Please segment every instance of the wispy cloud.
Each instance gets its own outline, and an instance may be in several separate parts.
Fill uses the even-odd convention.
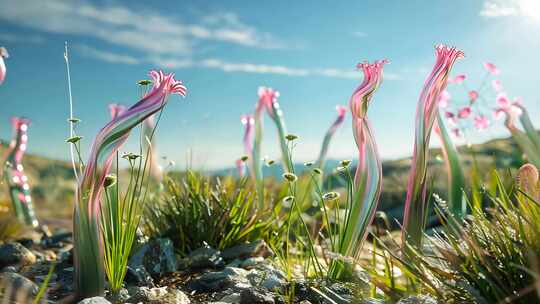
[[[75,48],[78,51],[84,56],[96,58],[106,62],[115,63],[127,64],[132,65],[141,63],[141,61],[134,57],[128,55],[116,54],[111,52],[103,51],[84,45],[76,45]]]
[[[170,16],[166,16],[155,11],[143,10],[136,10],[123,6],[96,6],[84,0],[72,1],[50,0],[45,1],[23,0],[12,1],[8,0],[0,0],[0,19],[31,28],[39,31],[66,34],[76,34],[96,38],[108,43],[154,54],[190,54],[197,44],[204,41],[218,41],[255,48],[284,48],[285,44],[268,33],[262,32],[241,22],[237,15],[230,13],[226,13],[204,16],[202,24],[189,24]]]
[[[527,17],[533,19],[540,20],[540,1],[536,0],[484,0],[483,6],[481,12],[480,10],[480,15],[487,18],[507,17],[512,16],[520,16]]]
[[[0,44],[7,42],[10,43],[22,43],[39,44],[43,43],[45,41],[43,37],[36,35],[27,35],[23,37],[16,35],[15,35],[8,33],[0,33]]]
[[[308,69],[291,67],[280,65],[272,65],[242,62],[231,62],[216,58],[209,58],[198,60],[194,60],[187,58],[181,58],[162,56],[152,56],[144,58],[136,58],[128,55],[115,53],[96,49],[86,45],[76,45],[75,49],[85,56],[112,63],[129,64],[137,64],[150,63],[161,67],[170,69],[193,68],[202,68],[218,70],[228,73],[236,73],[271,74],[297,77],[314,76],[319,76],[335,78],[354,79],[361,79],[362,73],[353,69],[349,70],[330,68],[314,68]],[[398,74],[386,73],[384,77],[388,80],[397,80],[401,78]]]
[[[361,31],[354,31],[356,32],[352,32],[351,35],[356,37],[359,38],[363,38],[368,36],[369,35],[365,32]]]

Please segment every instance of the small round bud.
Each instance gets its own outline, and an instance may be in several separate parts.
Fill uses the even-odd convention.
[[[117,177],[115,175],[111,174],[110,174],[105,177],[105,178],[103,186],[106,188],[110,187],[116,184],[117,180]]]
[[[310,167],[313,165],[313,162],[307,162],[303,164],[305,165],[303,166]]]
[[[282,199],[283,206],[288,207],[292,206],[293,201],[294,203],[295,197],[293,196],[287,196]]]
[[[337,192],[330,192],[326,193],[322,196],[323,200],[328,201],[332,201],[338,199],[340,196],[341,195]]]
[[[143,86],[149,85],[153,82],[150,80],[141,80],[137,82],[138,85]]]
[[[274,160],[268,160],[266,163],[266,164],[269,168],[271,166],[276,162]]]
[[[123,158],[130,161],[132,160],[136,160],[138,158],[142,156],[137,154],[136,154],[129,152],[130,153],[126,153],[121,157]]]
[[[74,144],[78,142],[82,139],[82,136],[74,136],[72,137],[71,137],[67,139],[66,138],[66,142]]]
[[[344,167],[348,167],[350,165],[351,161],[352,160],[342,160],[340,163],[340,165]]]
[[[240,161],[246,162],[249,158],[249,156],[245,155],[243,155],[240,159],[242,160]]]
[[[287,134],[285,138],[289,141],[293,141],[299,138],[297,137],[299,136],[297,136],[293,134]]]
[[[297,181],[298,178],[297,177],[295,174],[288,172],[287,172],[282,175],[283,177],[283,178],[292,183]]]
[[[318,175],[321,175],[322,173],[322,171],[318,168],[314,168],[313,170],[313,174],[314,173]]]

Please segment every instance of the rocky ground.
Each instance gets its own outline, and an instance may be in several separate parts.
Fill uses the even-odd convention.
[[[174,303],[178,304],[199,303],[255,303],[286,303],[286,294],[291,291],[291,283],[286,280],[286,275],[273,264],[273,253],[263,240],[240,245],[221,251],[205,246],[194,251],[186,257],[176,255],[171,240],[163,238],[149,240],[140,236],[134,253],[130,259],[124,287],[115,295],[107,293],[106,297],[87,298],[79,302],[88,304],[111,303]],[[73,303],[73,275],[72,234],[66,231],[59,231],[53,235],[44,233],[0,245],[0,290],[5,299],[9,298],[14,303],[32,303],[53,265],[54,270],[47,285],[46,299],[42,303]],[[316,303],[386,303],[375,299],[362,300],[346,284],[305,281],[298,278],[294,284],[294,302],[303,304]],[[399,303],[436,303],[433,299],[426,297],[402,299]],[[329,292],[337,302],[332,302],[326,297]],[[362,274],[362,280],[368,280],[367,275]],[[365,281],[364,288],[370,288]],[[321,294],[320,290],[327,291]]]

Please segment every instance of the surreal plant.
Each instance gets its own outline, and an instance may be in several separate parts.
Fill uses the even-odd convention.
[[[349,200],[347,206],[345,218],[341,224],[342,228],[336,236],[340,239],[336,242],[333,250],[343,256],[358,258],[370,224],[376,211],[382,186],[382,167],[375,140],[367,115],[368,107],[375,92],[381,84],[383,77],[383,68],[387,61],[383,60],[372,63],[362,63],[357,66],[363,70],[364,80],[351,96],[349,103],[352,119],[352,125],[353,133],[358,150],[358,162]],[[337,260],[332,263],[329,273],[331,277],[337,278],[345,275],[342,261]]]
[[[142,125],[142,152],[148,155],[149,159],[148,164],[148,169],[150,174],[156,182],[161,182],[163,178],[163,172],[162,168],[159,164],[155,138],[154,134],[156,127],[156,118],[154,114],[145,120]]]
[[[413,246],[419,246],[421,243],[426,212],[427,188],[427,169],[430,135],[438,114],[438,106],[440,95],[447,85],[447,80],[452,67],[457,59],[463,57],[463,52],[454,48],[439,44],[436,48],[436,54],[437,58],[432,71],[428,77],[421,92],[416,111],[415,139],[412,162],[408,182],[403,224],[402,238],[403,242],[409,241]]]
[[[39,223],[36,217],[33,205],[30,188],[27,177],[24,172],[24,168],[22,163],[22,159],[27,148],[28,137],[27,132],[30,120],[25,118],[13,117],[11,121],[13,128],[13,139],[9,146],[5,162],[4,173],[9,190],[13,208],[18,219],[22,222],[33,227],[37,227]]]
[[[76,290],[79,297],[91,297],[103,294],[104,286],[103,259],[103,248],[99,229],[100,225],[101,205],[102,196],[106,179],[117,151],[128,138],[131,130],[150,116],[163,109],[168,100],[168,95],[177,93],[185,97],[186,89],[182,82],[174,80],[174,74],[166,74],[162,72],[151,71],[150,76],[154,79],[154,84],[150,92],[143,98],[105,125],[99,132],[94,139],[88,160],[78,182],[78,186],[73,218],[75,281]],[[142,195],[138,193],[134,195]],[[129,254],[125,252],[121,254]]]
[[[330,143],[333,137],[337,130],[342,124],[345,119],[345,117],[347,110],[344,106],[336,105],[336,110],[338,114],[337,117],[325,134],[317,162],[316,163],[316,167],[324,170],[325,161]],[[323,178],[324,177],[320,176],[319,181],[319,185],[321,188]]]
[[[0,47],[0,85],[4,82],[6,75],[7,71],[6,66],[4,60],[5,59],[9,58],[9,54],[6,48],[2,47]]]

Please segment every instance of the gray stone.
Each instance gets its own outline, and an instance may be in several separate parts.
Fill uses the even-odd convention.
[[[275,255],[265,242],[264,240],[258,240],[253,242],[245,244],[242,244],[223,250],[221,256],[226,260],[243,259],[249,257],[261,256],[265,258]]]
[[[17,273],[19,271],[18,267],[14,266],[7,266],[3,268],[2,268],[0,272],[10,272]]]
[[[141,287],[129,287],[128,290],[130,297],[126,302],[135,303],[141,303],[160,304],[189,304],[190,302],[189,298],[182,291],[175,289],[170,289],[166,287],[155,288]]]
[[[401,299],[396,303],[399,304],[436,304],[438,303],[435,299],[430,296],[426,295],[418,295],[414,296],[409,296]]]
[[[0,246],[0,268],[11,265],[30,265],[36,262],[36,256],[28,249],[22,245],[16,242],[12,242]]]
[[[251,289],[247,289],[242,291],[240,295],[240,304],[274,304],[275,302],[273,294],[269,293],[267,290],[258,288],[253,288]]]
[[[151,240],[138,249],[129,261],[129,266],[134,269],[142,267],[155,279],[159,278],[165,274],[176,271],[177,262],[172,241],[166,238],[160,238]]]
[[[241,299],[240,293],[233,293],[231,294],[225,295],[225,296],[221,298],[219,302],[227,303],[236,304],[240,303],[240,299]]]
[[[253,286],[260,286],[272,291],[278,289],[282,289],[287,283],[286,279],[286,275],[282,271],[275,268],[269,264],[258,264],[256,268],[249,271],[247,277],[250,282]]]
[[[103,297],[91,297],[93,298],[89,298],[83,299],[84,300],[78,302],[78,304],[112,304],[108,300]]]
[[[199,277],[193,280],[189,284],[189,288],[193,290],[202,291],[216,291],[231,287],[241,283],[244,284],[250,284],[246,277],[249,272],[241,268],[227,267],[221,271],[205,273]]]
[[[252,257],[245,260],[241,263],[241,267],[244,268],[248,269],[254,267],[258,264],[263,262],[265,258],[261,257]]]
[[[139,266],[138,268],[134,268],[129,266],[128,265],[125,278],[125,282],[130,285],[142,286],[153,287],[155,286],[152,278],[150,275],[143,266]]]
[[[8,297],[15,302],[20,303],[32,302],[33,297],[38,294],[39,287],[35,283],[23,276],[17,273],[9,272],[5,272],[0,274],[0,285],[4,290],[4,297]]]
[[[218,268],[224,266],[224,262],[220,251],[213,248],[207,245],[191,252],[187,257],[188,262],[188,266],[195,269],[200,268]]]
[[[115,293],[110,292],[108,293],[106,298],[112,302],[115,303],[122,303],[127,301],[130,297],[128,290],[126,288],[122,288]]]

